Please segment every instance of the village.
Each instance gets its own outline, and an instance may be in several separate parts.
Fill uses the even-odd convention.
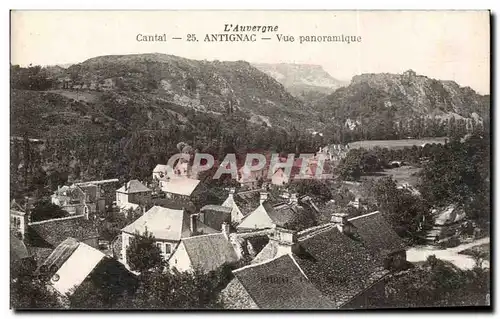
[[[27,198],[22,204],[13,200],[11,204],[11,255],[15,264],[30,264],[39,278],[46,278],[47,285],[61,300],[63,306],[83,283],[98,279],[117,283],[125,291],[147,267],[140,269],[137,253],[147,255],[140,249],[131,255],[131,247],[143,238],[152,240],[162,260],[162,272],[199,272],[207,274],[227,265],[238,265],[232,271],[232,278],[220,292],[221,301],[225,309],[367,308],[374,296],[384,295],[386,283],[392,278],[403,275],[413,264],[425,262],[432,254],[465,269],[473,268],[474,260],[469,256],[439,248],[438,243],[455,234],[463,225],[464,214],[453,206],[433,213],[437,218],[422,238],[424,245],[412,247],[396,233],[381,211],[370,211],[357,191],[349,201],[337,202],[332,199],[323,202],[314,194],[307,194],[289,186],[300,176],[301,180],[315,180],[319,155],[324,159],[323,171],[330,172],[344,159],[349,150],[349,145],[331,145],[322,148],[304,164],[301,159],[295,159],[289,173],[282,167],[267,165],[257,171],[245,165],[239,165],[236,181],[224,190],[225,199],[217,203],[197,205],[192,203],[209,187],[192,168],[192,162],[179,158],[173,167],[159,163],[152,171],[149,181],[129,180],[120,185],[120,179],[77,182],[58,186],[50,197],[51,204],[66,212],[66,216],[34,221],[31,217],[34,199]],[[489,243],[489,239],[471,233],[467,247]],[[113,233],[105,226],[117,217],[123,221]],[[418,193],[411,185],[401,183],[397,186]],[[394,161],[391,166],[400,167],[403,161]],[[343,182],[348,189],[357,183]],[[489,267],[488,260],[479,265]]]

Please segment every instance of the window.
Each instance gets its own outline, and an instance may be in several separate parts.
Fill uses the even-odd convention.
[[[167,243],[165,245],[165,253],[167,254],[171,254],[171,245]]]
[[[162,243],[158,243],[160,242],[156,243],[156,245],[158,248],[158,250],[159,248],[162,253],[163,253],[163,249],[162,245],[163,247]]]

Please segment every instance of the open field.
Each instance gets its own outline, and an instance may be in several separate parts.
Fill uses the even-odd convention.
[[[434,138],[412,139],[390,140],[369,140],[353,142],[348,144],[349,148],[354,149],[363,148],[368,149],[372,149],[376,147],[394,149],[401,149],[407,147],[418,146],[422,146],[427,143],[445,144],[446,137],[436,137]]]
[[[73,99],[77,101],[83,101],[88,103],[92,103],[96,101],[100,95],[100,93],[99,92],[91,91],[82,91],[66,90],[62,90],[58,89],[60,90],[52,90],[47,92],[59,94],[67,98]]]
[[[398,168],[386,169],[381,172],[376,173],[369,175],[362,176],[361,180],[375,179],[375,180],[383,177],[390,176],[399,184],[410,184],[408,185],[416,186],[418,182],[418,176],[415,175],[422,169],[417,167],[409,166],[403,166]]]

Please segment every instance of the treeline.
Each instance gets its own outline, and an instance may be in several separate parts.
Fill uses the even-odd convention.
[[[326,140],[336,144],[345,144],[356,141],[365,140],[393,140],[411,138],[438,137],[454,137],[463,136],[471,132],[481,130],[489,125],[489,119],[483,119],[483,123],[472,119],[468,119],[451,117],[447,119],[420,117],[396,120],[391,112],[383,112],[379,114],[375,113],[367,119],[358,124],[353,127],[348,127],[345,123],[341,123],[334,121],[325,128],[324,136]]]
[[[258,126],[238,117],[229,116],[225,118],[195,111],[186,113],[187,125],[170,124],[165,127],[147,128],[155,125],[150,123],[141,127],[139,123],[146,120],[137,120],[141,113],[131,112],[128,122],[132,129],[122,129],[118,130],[114,127],[103,127],[102,131],[84,130],[75,131],[68,135],[55,138],[48,137],[42,145],[35,145],[26,138],[20,141],[15,140],[11,144],[11,194],[14,198],[27,191],[32,192],[37,190],[42,193],[60,185],[77,180],[85,180],[115,178],[126,180],[134,179],[147,180],[151,178],[153,168],[158,164],[166,164],[170,157],[179,152],[176,145],[180,142],[186,142],[196,151],[213,154],[216,160],[222,161],[226,154],[233,153],[242,158],[248,152],[314,153],[324,142],[320,139],[315,139],[309,134],[293,128],[286,130],[279,128]]]
[[[18,65],[11,65],[10,70],[11,89],[37,90],[46,90],[51,88],[54,82],[49,76],[46,69],[38,65],[34,66],[31,65],[26,68],[21,67]]]

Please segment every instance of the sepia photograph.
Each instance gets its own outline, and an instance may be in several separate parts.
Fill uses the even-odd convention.
[[[15,311],[30,310],[276,310],[375,310],[470,309],[491,311],[491,127],[491,12],[486,10],[385,11],[277,10],[240,10],[62,11],[10,10],[10,308]]]

